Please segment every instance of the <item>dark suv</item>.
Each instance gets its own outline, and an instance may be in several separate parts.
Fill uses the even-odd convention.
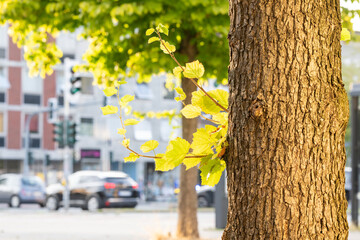
[[[79,171],[69,176],[70,204],[71,207],[80,207],[85,210],[94,211],[100,208],[109,207],[126,207],[133,208],[137,205],[139,197],[138,184],[126,174],[122,172],[83,171]],[[47,195],[46,206],[49,210],[56,210],[63,205],[63,196],[64,186],[60,184],[53,184],[48,187],[46,191]]]

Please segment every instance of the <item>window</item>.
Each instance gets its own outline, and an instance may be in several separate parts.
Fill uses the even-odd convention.
[[[33,104],[40,105],[41,103],[41,99],[40,95],[36,94],[24,94],[24,103],[27,104]]]
[[[4,137],[0,137],[0,147],[5,147],[5,138]]]
[[[40,148],[41,142],[40,138],[36,137],[32,138],[34,137],[30,137],[29,146],[31,148]],[[24,149],[25,146],[25,138],[21,139],[23,140],[22,143]]]
[[[174,90],[170,91],[165,87],[165,82],[164,85],[163,98],[166,99],[174,100],[175,96],[175,92]]]
[[[4,133],[4,115],[1,111],[0,113],[0,134],[3,133]]]
[[[93,119],[91,118],[81,118],[80,123],[80,135],[87,136],[93,136]]]
[[[28,70],[24,70],[22,73],[22,82],[21,80],[22,88],[22,92],[25,93],[29,93],[29,95],[34,95],[38,96],[43,93],[43,82],[42,78],[38,76],[32,77],[29,76],[29,72]]]
[[[7,181],[7,179],[6,178],[2,178],[1,180],[0,178],[0,185],[4,185],[2,186],[6,185]]]
[[[6,57],[6,52],[5,48],[0,48],[0,58],[5,59]]]
[[[0,103],[5,103],[5,93],[1,92],[0,93]]]
[[[135,93],[136,98],[139,99],[148,100],[153,98],[153,95],[150,88],[149,88],[148,84],[144,83],[138,84],[137,82],[136,86]]]
[[[164,141],[169,141],[169,140],[174,138],[180,136],[180,127],[177,127],[175,123],[174,125],[174,120],[170,125],[168,120],[162,120],[160,124],[160,129],[161,139]]]
[[[147,120],[146,119],[142,121],[139,124],[135,125],[134,126],[134,136],[136,140],[142,141],[147,140],[151,140],[152,138],[151,123]]]
[[[5,90],[9,88],[10,88],[10,84],[8,78],[6,76],[4,67],[0,67],[0,89],[4,91]]]
[[[38,115],[34,115],[31,120],[29,128],[31,134],[32,133],[38,133],[39,131],[39,117]],[[25,120],[24,125],[26,125],[26,122],[29,116],[29,114],[25,115]]]

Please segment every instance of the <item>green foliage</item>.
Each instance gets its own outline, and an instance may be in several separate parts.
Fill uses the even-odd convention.
[[[25,57],[28,62],[31,73],[36,75],[40,70],[42,77],[52,72],[51,67],[58,63],[62,54],[55,44],[46,44],[51,38],[52,34],[55,38],[60,31],[73,32],[81,27],[82,31],[79,37],[90,41],[89,48],[83,57],[86,63],[81,69],[93,73],[97,83],[106,86],[111,86],[118,80],[119,76],[125,77],[138,75],[138,82],[148,81],[152,74],[173,69],[175,65],[163,54],[146,43],[146,35],[154,35],[155,28],[165,36],[169,35],[168,40],[171,50],[178,49],[178,59],[183,62],[188,61],[186,53],[182,50],[182,46],[189,43],[196,46],[198,60],[208,67],[205,78],[215,77],[220,81],[227,78],[228,48],[227,37],[229,25],[228,10],[228,2],[213,0],[182,0],[171,2],[167,0],[127,1],[94,1],[74,0],[70,1],[52,0],[35,1],[31,0],[1,0],[0,5],[0,23],[8,21],[10,25],[9,31],[14,41],[20,46],[25,46]],[[159,25],[164,21],[168,25]]]

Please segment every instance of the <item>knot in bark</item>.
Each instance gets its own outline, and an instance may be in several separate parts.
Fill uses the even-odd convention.
[[[256,100],[251,104],[251,105],[249,109],[251,113],[251,116],[255,118],[258,118],[262,116],[263,114],[263,108],[262,103]]]

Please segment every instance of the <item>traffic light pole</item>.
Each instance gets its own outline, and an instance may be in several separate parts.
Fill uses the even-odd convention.
[[[64,91],[64,120],[65,124],[64,124],[65,139],[68,139],[68,124],[66,124],[69,120],[70,110],[70,98],[69,100],[70,94],[71,84],[69,80],[71,79],[71,74],[70,70],[71,70],[73,64],[71,60],[69,58],[65,58],[64,63],[65,80]],[[63,201],[65,210],[69,209],[70,202],[69,204],[70,196],[69,182],[68,180],[70,173],[70,149],[68,145],[69,144],[65,144],[64,149],[64,161],[63,168],[65,184],[65,188],[63,194]]]

